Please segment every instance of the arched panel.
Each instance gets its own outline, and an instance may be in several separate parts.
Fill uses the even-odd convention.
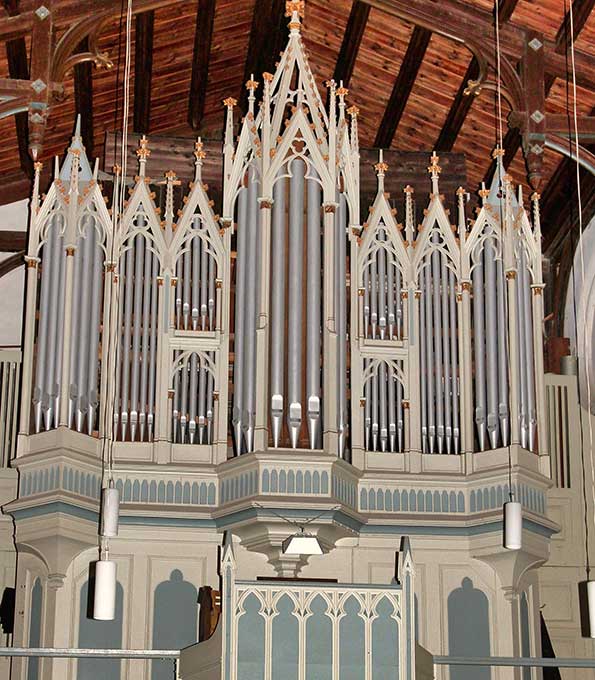
[[[238,680],[264,680],[265,638],[265,626],[264,619],[260,614],[261,602],[252,592],[245,599],[242,604],[243,611],[238,618],[237,671]]]
[[[318,680],[332,680],[332,640],[333,626],[332,621],[328,614],[328,606],[324,598],[319,595],[312,600],[309,607],[311,615],[306,622],[306,677]]]

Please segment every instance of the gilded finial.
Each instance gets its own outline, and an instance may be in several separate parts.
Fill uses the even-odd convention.
[[[337,90],[336,93],[339,97],[344,97],[348,95],[349,94],[349,90],[343,85],[343,81],[341,81],[340,86]]]
[[[353,105],[347,109],[347,113],[353,117],[354,117],[358,115],[360,110],[359,109],[357,106]]]
[[[229,97],[223,100],[223,104],[229,109],[231,109],[237,104],[237,100],[232,97]]]
[[[531,195],[531,200],[535,202],[535,201],[539,201],[541,197],[539,193],[537,192],[533,192]]]
[[[136,152],[138,157],[141,161],[145,161],[150,156],[151,152],[148,146],[148,140],[144,133],[139,142],[139,147]]]
[[[165,172],[165,178],[168,180],[175,181],[177,178],[175,171],[171,170]]]
[[[257,89],[259,85],[259,82],[255,81],[253,75],[251,75],[251,77],[245,84],[246,89],[250,91],[253,91]]]
[[[439,160],[439,156],[434,151],[431,157],[430,156],[431,165],[427,167],[428,172],[434,175],[440,174],[442,168],[438,165]]]
[[[455,192],[457,196],[464,196],[466,192],[464,188],[460,186],[459,186]]]
[[[43,167],[43,163],[40,161],[36,161],[33,165],[35,172],[40,173]]]
[[[499,147],[496,147],[492,153],[492,157],[495,159],[499,157],[503,157],[505,154],[505,150]]]
[[[285,5],[285,17],[292,17],[294,13],[297,13],[299,17],[304,18],[305,3],[304,0],[288,0]]]
[[[271,82],[273,81],[274,77],[274,75],[268,72],[264,72],[263,75],[263,80],[270,83]]]
[[[408,185],[402,190],[407,194],[413,194],[414,192],[414,188],[409,185]]]
[[[382,148],[379,152],[379,161],[374,166],[375,170],[379,176],[383,176],[387,172],[389,165],[384,161]]]
[[[194,148],[195,148],[194,153],[195,157],[198,161],[203,159],[206,157],[206,153],[203,149],[204,146],[202,141],[200,137],[199,137],[195,143]]]

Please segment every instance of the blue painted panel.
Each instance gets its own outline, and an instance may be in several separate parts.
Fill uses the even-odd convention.
[[[360,492],[360,509],[363,510],[367,510],[368,506],[367,499],[367,494],[366,492],[363,488]]]
[[[468,578],[464,578],[461,586],[450,593],[447,604],[448,612],[449,654],[453,656],[478,656],[483,657],[490,656],[490,639],[489,604],[486,595],[480,590],[474,587],[472,581]],[[491,671],[490,667],[451,666],[450,680],[491,680]]]
[[[215,502],[216,488],[214,483],[209,483],[208,488],[207,499],[207,503],[210,505],[215,505]]]
[[[249,594],[244,603],[244,612],[240,617],[238,623],[237,670],[238,680],[264,680],[264,631],[265,627],[264,620],[259,614],[260,602],[255,595]]]
[[[459,491],[457,495],[457,512],[462,513],[466,512],[465,511],[465,502],[464,495],[463,493]]]
[[[306,626],[306,680],[332,680],[332,622],[326,615],[328,608],[326,601],[319,595],[314,598],[310,606],[313,615],[307,619]]]
[[[321,493],[326,494],[328,494],[328,473],[325,471],[323,471],[321,477]]]
[[[171,481],[167,483],[166,500],[167,503],[173,503],[174,501],[174,487],[172,482]]]
[[[262,474],[262,491],[266,493],[267,492],[269,492],[270,486],[270,478],[269,471],[265,469]]]
[[[78,647],[83,648],[122,648],[122,630],[123,590],[121,584],[117,582],[116,593],[116,606],[115,619],[111,621],[97,621],[92,618],[92,596],[94,583],[92,579],[90,588],[88,580],[82,586],[80,596],[80,605]],[[117,659],[101,659],[85,658],[78,660],[77,680],[95,680],[99,678],[108,678],[112,680],[118,680],[121,676],[121,661]]]
[[[398,490],[393,491],[393,509],[395,512],[400,511],[400,494]]]
[[[313,474],[313,478],[312,487],[313,493],[318,494],[320,493],[320,474],[317,470]]]
[[[29,629],[29,647],[41,647],[41,628],[42,606],[43,591],[40,579],[36,578],[31,593],[31,603]],[[39,658],[31,657],[27,662],[28,666],[27,671],[27,680],[38,680],[39,676]]]
[[[432,492],[430,491],[426,491],[425,498],[425,508],[426,512],[432,512],[433,508],[432,497]]]
[[[182,486],[181,482],[176,482],[174,490],[174,499],[175,503],[180,504],[182,503]]]
[[[304,492],[308,494],[312,493],[312,476],[310,471],[306,471],[304,477]]]
[[[372,680],[385,680],[389,678],[398,678],[399,666],[398,627],[396,620],[392,618],[394,607],[387,598],[383,598],[378,604],[376,608],[377,617],[372,624]]]
[[[386,489],[385,494],[385,510],[390,512],[391,510],[392,512],[392,495],[390,491]]]
[[[340,680],[361,680],[365,673],[365,632],[364,621],[359,615],[361,608],[359,601],[354,596],[350,596],[344,606],[345,616],[340,620],[339,629],[339,673]]]
[[[153,628],[152,649],[180,649],[195,643],[198,638],[197,634],[198,594],[194,585],[184,580],[181,570],[176,569],[171,572],[170,579],[159,584],[155,590],[153,616]],[[172,680],[172,662],[164,660],[157,660],[152,662],[151,680]]]
[[[207,487],[205,483],[204,482],[200,484],[199,504],[204,505],[207,503]],[[236,498],[238,497],[237,490],[237,485],[238,481],[237,477],[235,481],[236,483]]]
[[[298,680],[298,661],[299,653],[298,649],[299,629],[298,621],[294,614],[294,601],[287,595],[283,595],[277,603],[278,615],[274,617],[272,624],[272,680]]]
[[[278,474],[276,470],[272,470],[271,474],[270,483],[270,490],[275,493],[278,492]]]

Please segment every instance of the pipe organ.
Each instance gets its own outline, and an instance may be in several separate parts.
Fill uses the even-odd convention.
[[[173,172],[165,174],[165,210],[159,215],[146,171],[150,152],[144,137],[138,150],[139,170],[134,182],[116,172],[111,214],[82,146],[79,129],[45,199],[39,199],[39,165],[34,188],[30,236],[21,432],[27,435],[65,426],[87,435],[112,437],[123,445],[162,442],[212,451],[212,461],[267,449],[318,449],[351,461],[406,452],[451,455],[494,449],[517,443],[534,452],[546,453],[542,344],[542,284],[538,195],[526,209],[496,151],[498,169],[491,189],[480,189],[480,207],[472,220],[463,188],[457,192],[454,225],[440,193],[440,159],[433,153],[428,170],[430,195],[421,224],[415,224],[412,189],[405,186],[402,197],[389,197],[383,185],[388,168],[381,154],[376,165],[377,193],[366,220],[361,222],[357,107],[346,108],[347,89],[329,81],[328,107],[324,106],[301,41],[299,9],[292,9],[289,41],[274,74],[262,74],[262,102],[256,108],[257,81],[248,81],[248,110],[234,141],[234,99],[226,99],[222,215],[215,215],[200,173],[205,153],[199,140],[195,150],[195,177],[176,216],[172,189],[178,182]],[[130,194],[123,210],[118,210],[117,198],[126,189]]]

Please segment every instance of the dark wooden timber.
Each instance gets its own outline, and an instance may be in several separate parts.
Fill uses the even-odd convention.
[[[360,0],[353,0],[353,2],[334,72],[333,78],[338,85],[342,81],[344,86],[348,87],[354,68],[359,48],[361,43],[368,19],[371,7]]]
[[[91,62],[84,62],[74,66],[74,89],[75,111],[81,118],[81,134],[84,146],[88,157],[92,158],[94,151],[93,118],[93,100],[92,69],[93,67]],[[88,39],[84,39],[79,46],[79,52],[86,52],[89,50]]]
[[[153,57],[154,10],[142,13],[136,15],[135,59],[134,90],[134,117],[133,130],[138,133],[148,133],[150,126],[151,98],[151,85]]]
[[[416,26],[413,31],[409,44],[383,116],[382,121],[376,136],[375,145],[380,148],[389,148],[391,144],[408,100],[431,37],[431,32],[427,29]]]
[[[192,71],[188,110],[188,122],[193,130],[198,131],[203,118],[208,79],[209,62],[215,13],[215,0],[198,0],[192,64]]]
[[[27,235],[25,231],[3,230],[0,233],[0,252],[18,252],[26,249]]]
[[[244,73],[244,82],[248,81],[253,75],[262,88],[262,72],[273,72],[280,53],[285,45],[287,37],[287,26],[288,20],[285,16],[285,0],[259,0],[255,3]],[[244,111],[247,109],[247,90],[242,86],[242,91],[239,98],[240,109]]]

